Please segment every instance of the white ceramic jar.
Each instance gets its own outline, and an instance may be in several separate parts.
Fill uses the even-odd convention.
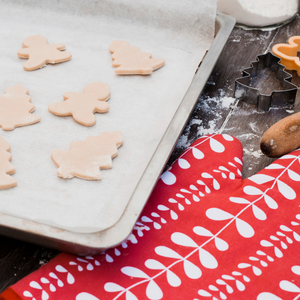
[[[243,26],[251,28],[259,28],[278,27],[283,25],[287,23],[293,19],[297,15],[299,8],[299,0],[218,0],[218,10],[225,13],[229,14],[236,18],[237,24]]]

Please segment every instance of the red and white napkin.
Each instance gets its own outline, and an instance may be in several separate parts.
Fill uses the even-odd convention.
[[[49,299],[62,300],[68,299],[81,300],[126,300],[189,299],[193,300],[242,299],[272,300],[287,299],[300,299],[300,150],[284,156],[257,174],[242,181],[242,146],[238,140],[228,135],[211,135],[200,138],[187,149],[161,177],[128,240],[117,247],[93,257],[79,257],[62,253],[52,260],[2,293],[0,299],[4,300],[45,300]]]

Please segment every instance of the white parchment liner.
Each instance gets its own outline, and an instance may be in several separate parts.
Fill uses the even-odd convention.
[[[4,94],[6,88],[18,84],[28,88],[36,109],[34,113],[42,118],[40,123],[6,132],[0,129],[0,135],[11,144],[12,162],[16,169],[15,177],[18,183],[16,188],[0,191],[0,212],[77,232],[92,232],[104,230],[116,223],[122,214],[136,186],[184,95],[203,56],[211,44],[213,39],[216,9],[216,1],[197,0],[185,1],[142,1],[138,0],[124,1],[35,1],[1,1],[0,18],[0,66],[0,94]],[[119,150],[119,154],[113,161],[113,169],[102,171],[103,179],[99,181],[88,181],[77,179],[65,180],[56,176],[57,168],[51,159],[51,149],[69,150],[71,141],[83,140],[90,135],[99,135],[102,131],[121,131],[124,137],[124,144]],[[97,81],[108,83],[111,89],[110,110],[105,114],[96,114],[97,122],[95,126],[87,128],[77,123],[70,117],[57,117],[48,112],[48,105],[54,102],[63,101],[63,93],[69,91],[81,93],[86,84]],[[111,56],[108,49],[113,40],[124,40],[146,52],[151,52],[154,58],[164,58],[167,65],[148,76],[117,76],[111,65]],[[18,58],[17,53],[24,38],[36,34],[46,35],[49,43],[64,43],[73,56],[71,61],[55,65],[50,65],[37,71],[29,72],[22,70],[25,60]]]

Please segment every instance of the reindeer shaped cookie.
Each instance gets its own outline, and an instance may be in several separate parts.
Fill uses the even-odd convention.
[[[24,63],[24,70],[29,71],[35,70],[41,68],[47,64],[47,63],[54,64],[67,61],[71,59],[72,55],[68,52],[63,52],[59,50],[65,50],[65,45],[61,43],[53,44],[48,44],[46,37],[39,35],[36,35],[25,38],[23,42],[23,49],[18,50],[18,56],[22,58],[28,58],[27,62]]]
[[[11,163],[10,162],[12,159],[12,155],[7,151],[10,151],[10,146],[8,142],[6,142],[0,135],[0,190],[7,189],[11,188],[17,185],[17,183],[16,179],[10,176],[10,175],[15,173],[15,169]]]
[[[56,103],[49,105],[48,109],[52,114],[60,116],[65,116],[72,115],[75,121],[85,126],[93,126],[96,122],[96,118],[94,115],[95,112],[101,113],[105,113],[109,110],[109,106],[107,102],[110,96],[110,90],[108,85],[101,82],[89,83],[84,89],[83,93],[79,94],[74,92],[68,92],[63,95],[65,101]]]

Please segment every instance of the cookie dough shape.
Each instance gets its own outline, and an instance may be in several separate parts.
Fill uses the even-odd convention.
[[[15,173],[15,169],[11,163],[10,162],[12,159],[12,155],[7,151],[10,151],[10,144],[7,142],[0,136],[0,190],[8,189],[13,187],[17,185],[17,183],[16,179],[10,176],[10,175]]]
[[[113,41],[109,49],[112,54],[113,64],[112,62],[113,67],[116,67],[115,73],[122,75],[131,75],[135,74],[140,75],[146,75],[151,74],[155,70],[165,65],[165,59],[151,59],[152,55],[149,53],[143,52],[137,47],[130,46],[128,42],[122,41]]]
[[[70,60],[72,56],[69,52],[59,51],[65,49],[65,45],[61,43],[52,44],[48,44],[46,37],[39,35],[36,35],[25,38],[23,42],[23,49],[20,49],[17,53],[19,57],[24,58],[28,58],[27,62],[25,62],[23,66],[26,71],[31,71],[42,68],[44,66],[48,63],[53,64],[64,62]]]
[[[123,138],[121,132],[115,131],[117,132],[104,132],[97,136],[89,136],[83,141],[72,142],[69,151],[55,150],[51,151],[51,156],[54,162],[58,167],[57,174],[60,177],[68,179],[75,177],[88,180],[100,180],[102,177],[100,169],[107,169],[112,168],[112,160],[118,153],[117,148],[123,145]]]
[[[39,122],[42,119],[38,116],[32,114],[30,113],[34,111],[35,107],[31,102],[30,104],[31,99],[28,89],[18,84],[14,86],[7,88],[4,95],[0,96],[0,126],[4,131],[12,130],[17,127],[29,125]]]
[[[110,98],[110,89],[108,85],[101,82],[89,83],[84,89],[83,93],[79,94],[74,92],[68,92],[63,95],[65,101],[51,104],[49,105],[48,110],[53,114],[59,116],[67,116],[72,115],[75,121],[85,126],[93,126],[96,122],[95,112],[102,113],[106,113],[109,109],[109,105],[106,101]]]

